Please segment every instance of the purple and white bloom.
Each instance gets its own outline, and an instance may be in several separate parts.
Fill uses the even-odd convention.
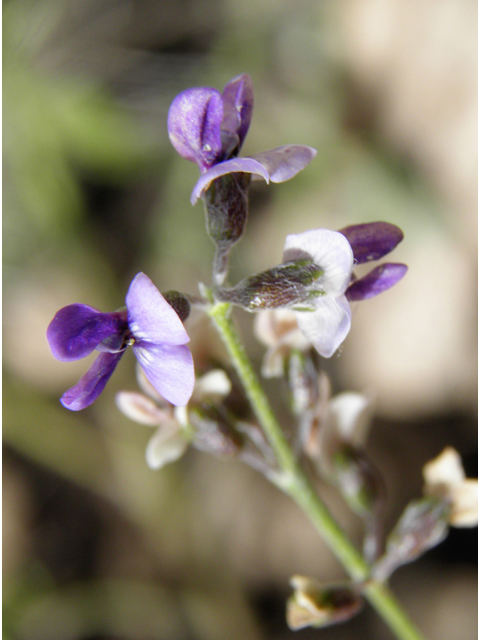
[[[82,304],[73,304],[59,310],[47,329],[47,338],[54,357],[62,361],[74,361],[87,356],[95,350],[101,352],[88,371],[75,386],[65,392],[60,402],[69,410],[80,410],[92,404],[99,396],[128,346],[132,346],[136,357],[146,376],[157,392],[174,405],[182,406],[187,403],[192,393],[194,384],[194,367],[191,353],[186,343],[190,340],[178,315],[146,275],[140,272],[133,280],[126,295],[126,308],[110,313],[103,313],[92,307]]]
[[[197,163],[202,174],[193,190],[191,198],[192,205],[208,189],[213,180],[227,174],[236,173],[251,173],[253,179],[263,179],[267,182],[279,183],[290,179],[309,164],[316,154],[316,149],[302,145],[286,145],[248,157],[237,158],[249,128],[253,110],[253,85],[249,74],[243,74],[232,79],[225,87],[222,93],[213,88],[203,87],[189,89],[176,96],[170,108],[168,118],[168,130],[170,139],[174,147],[183,158]]]
[[[342,233],[325,229],[317,229],[298,234],[288,235],[284,247],[283,262],[304,259],[309,259],[323,271],[322,275],[316,280],[313,295],[307,301],[291,308],[295,313],[299,329],[320,354],[325,357],[331,357],[347,336],[351,325],[351,311],[345,293],[351,281],[354,257],[350,244]]]

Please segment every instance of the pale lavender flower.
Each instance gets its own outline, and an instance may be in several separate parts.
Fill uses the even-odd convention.
[[[92,404],[100,395],[127,347],[132,346],[136,357],[150,382],[161,395],[174,405],[182,406],[187,403],[192,393],[194,382],[194,369],[192,356],[186,344],[189,338],[178,315],[145,274],[139,272],[131,283],[126,298],[126,308],[112,313],[103,313],[92,307],[82,304],[73,304],[59,310],[47,329],[47,338],[54,356],[57,360],[70,361],[81,359],[96,350],[101,352],[90,368],[77,384],[62,395],[61,403],[70,410],[80,410]]]
[[[168,119],[168,130],[171,142],[179,154],[185,159],[196,162],[202,174],[194,188],[191,198],[192,205],[208,189],[213,180],[227,174],[236,173],[252,174],[253,179],[263,178],[267,182],[279,183],[290,179],[309,164],[316,154],[316,149],[302,145],[286,145],[248,157],[241,158],[237,157],[249,128],[253,109],[253,87],[251,78],[247,73],[234,78],[227,84],[222,93],[213,88],[203,87],[188,89],[177,96],[170,107]]]

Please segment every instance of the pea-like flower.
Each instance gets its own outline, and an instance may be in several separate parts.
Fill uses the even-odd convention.
[[[267,182],[279,183],[290,179],[309,164],[316,154],[316,149],[302,145],[286,145],[248,157],[237,158],[249,128],[253,109],[253,85],[249,74],[243,74],[232,79],[225,87],[222,93],[213,88],[203,87],[188,89],[177,96],[170,107],[168,119],[168,130],[171,142],[179,154],[185,159],[196,162],[202,174],[193,190],[191,198],[192,205],[208,189],[213,180],[227,174],[238,173],[252,174],[253,179],[263,178]]]
[[[175,311],[145,274],[139,272],[131,283],[126,298],[126,308],[110,313],[103,313],[92,307],[82,304],[72,304],[59,310],[47,329],[47,338],[54,357],[62,361],[74,361],[87,356],[95,350],[101,352],[88,371],[75,386],[64,393],[60,401],[66,408],[76,411],[87,407],[98,398],[128,346],[132,346],[136,357],[151,384],[161,395],[174,405],[181,406],[187,403],[192,393],[194,384],[194,367],[191,353],[186,343],[190,340],[181,320]]]
[[[323,357],[331,357],[347,336],[351,325],[351,311],[349,303],[371,298],[394,286],[406,273],[407,265],[387,262],[375,268],[359,280],[353,273],[354,264],[359,264],[379,259],[393,250],[403,238],[403,233],[398,227],[384,222],[375,222],[348,227],[337,232],[325,229],[317,229],[287,236],[283,257],[283,265],[300,261],[310,261],[320,269],[320,276],[312,279],[308,286],[302,287],[300,282],[295,284],[299,299],[285,305],[280,295],[276,301],[270,293],[271,300],[263,305],[267,310],[258,315],[255,324],[257,338],[269,347],[263,368],[264,373],[268,378],[280,375],[283,369],[282,360],[290,349],[307,350],[311,344]],[[250,296],[259,301],[259,291],[252,292]],[[298,336],[299,330],[305,340]]]

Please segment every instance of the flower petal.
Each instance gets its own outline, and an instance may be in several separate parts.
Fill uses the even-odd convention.
[[[161,396],[176,406],[186,405],[192,394],[195,381],[193,359],[189,348],[184,345],[153,344],[146,342],[138,342],[133,345],[134,352],[148,379]]]
[[[152,282],[144,273],[140,272],[135,277],[131,284],[127,293],[126,300],[129,327],[136,341],[173,345],[187,344],[189,338],[179,317],[175,311],[167,302]]]
[[[424,479],[427,487],[433,487],[436,485],[440,485],[447,487],[462,483],[465,479],[465,475],[460,454],[452,447],[447,447],[435,458],[424,465],[423,470]]]
[[[219,163],[212,167],[201,176],[197,182],[192,192],[190,200],[192,205],[196,203],[198,199],[209,187],[213,180],[223,175],[234,173],[246,173],[259,175],[268,183],[270,179],[269,173],[261,163],[249,157],[243,158],[233,158],[224,162]]]
[[[286,145],[250,156],[262,165],[268,173],[271,181],[275,183],[279,183],[284,182],[292,178],[309,164],[313,160],[317,153],[315,149],[311,147],[303,145]]]
[[[342,440],[349,443],[356,448],[364,448],[372,422],[372,404],[371,399],[362,394],[354,392],[343,392],[330,400],[329,405],[329,411],[334,419],[335,429]]]
[[[59,310],[47,328],[47,338],[54,357],[62,361],[73,361],[87,356],[104,340],[113,336],[118,336],[118,342],[117,349],[121,348],[124,333],[128,326],[126,320],[120,312],[108,313],[103,313],[92,307],[81,304],[72,304]]]
[[[350,244],[342,233],[325,229],[316,229],[297,234],[292,234],[287,236],[284,248],[283,262],[305,258],[311,258],[315,264],[321,267],[324,273],[317,281],[319,285],[328,295],[340,295],[344,293],[351,279],[353,264],[353,254]]]
[[[141,424],[152,426],[157,426],[167,420],[171,420],[172,416],[171,406],[167,409],[162,409],[152,400],[141,393],[135,392],[122,391],[116,394],[115,399],[117,406],[123,414],[132,420]]]
[[[232,386],[230,380],[224,370],[220,369],[214,369],[198,378],[195,384],[192,400],[197,402],[201,402],[207,399],[214,402],[219,402],[227,396],[231,391]]]
[[[253,92],[253,84],[251,78],[248,74],[243,74],[232,79],[225,87],[222,94],[224,113],[221,127],[222,131],[222,138],[227,137],[236,138],[237,142],[235,146],[238,152],[242,145],[249,128],[253,110],[254,95]],[[224,151],[228,151],[225,147],[225,139],[223,139]]]
[[[173,101],[168,114],[168,133],[173,146],[183,158],[197,163],[200,169],[204,171],[214,164],[222,156],[222,144],[220,130],[223,114],[223,103],[221,95],[218,91],[212,88],[203,87],[189,89],[178,95]]]
[[[452,526],[459,527],[473,527],[478,525],[478,480],[474,479],[466,479],[461,483],[451,487],[449,495],[452,503],[452,509],[449,518],[449,522]]]
[[[348,240],[352,248],[355,260],[359,264],[369,261],[377,260],[389,253],[403,240],[404,236],[402,230],[396,226],[385,222],[375,222],[365,224],[353,225],[339,230]]]
[[[176,421],[172,421],[161,426],[152,437],[148,443],[146,451],[146,460],[149,467],[153,469],[158,469],[171,462],[173,462],[180,458],[188,447],[188,442],[180,430]]]
[[[76,385],[64,393],[60,401],[64,407],[73,411],[81,410],[92,404],[102,392],[124,352],[124,351],[114,353],[105,352],[100,354],[87,372]]]
[[[345,296],[341,296],[335,299],[330,297],[317,298],[317,308],[313,311],[300,311],[296,312],[298,325],[300,329],[305,336],[312,344],[321,356],[328,358],[331,357],[346,337],[350,329],[351,323],[351,311]]]
[[[346,292],[346,296],[349,301],[356,301],[368,299],[376,296],[392,287],[403,278],[408,269],[406,265],[402,264],[386,263],[375,268],[362,278],[355,281],[349,286]]]

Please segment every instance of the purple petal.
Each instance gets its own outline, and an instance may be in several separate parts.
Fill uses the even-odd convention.
[[[177,406],[182,406],[186,405],[192,394],[195,381],[193,359],[188,347],[183,345],[164,345],[139,342],[133,345],[133,349],[138,361],[150,382],[161,396],[171,403]]]
[[[379,259],[390,252],[402,241],[404,236],[402,230],[396,226],[385,222],[374,222],[365,224],[353,225],[340,230],[340,231],[348,240],[351,244],[355,260],[358,264]]]
[[[113,336],[118,339],[118,348],[120,348],[124,333],[128,326],[125,318],[121,312],[103,313],[92,307],[81,304],[72,304],[59,310],[47,329],[47,338],[54,357],[63,361],[70,361],[80,359],[88,355],[104,340]]]
[[[284,262],[308,257],[313,260],[315,264],[322,268],[324,272],[317,281],[319,286],[329,295],[337,296],[343,294],[350,282],[353,265],[353,254],[349,243],[341,233],[326,229],[316,229],[297,234],[288,235],[285,242],[283,258]]]
[[[347,299],[351,301],[357,301],[371,298],[379,294],[393,286],[400,280],[401,280],[407,271],[408,267],[403,264],[385,263],[375,268],[362,278],[353,282],[348,288],[346,292]]]
[[[183,158],[197,163],[200,169],[204,171],[214,164],[222,156],[222,144],[220,130],[223,114],[223,103],[221,95],[218,91],[212,88],[195,88],[184,91],[175,98],[170,108],[168,118],[168,128],[169,136],[173,146]]]
[[[243,74],[232,79],[225,87],[222,94],[224,113],[221,127],[222,131],[226,136],[237,140],[237,153],[242,145],[249,128],[253,110],[254,95],[253,94],[253,84],[251,78],[248,74]],[[225,139],[224,142],[224,151],[226,151],[225,146]]]
[[[143,273],[138,273],[131,284],[127,293],[126,300],[129,327],[136,341],[173,345],[185,344],[189,338],[178,315],[167,302],[149,278]]]
[[[271,181],[275,183],[280,183],[289,180],[306,167],[313,159],[316,155],[317,151],[310,147],[302,145],[287,145],[267,151],[252,155],[251,158],[262,164],[265,169],[268,173]]]
[[[337,298],[323,297],[318,299],[317,308],[313,312],[303,311],[299,311],[295,312],[299,328],[307,339],[323,357],[328,358],[332,356],[347,336],[351,326],[351,311],[345,296],[341,296]]]
[[[219,163],[212,167],[200,177],[195,186],[191,195],[191,204],[194,205],[198,199],[209,187],[213,180],[223,175],[234,173],[244,173],[255,174],[262,177],[268,183],[270,179],[270,175],[262,164],[252,158],[246,157],[244,158],[233,158],[224,162]]]
[[[124,351],[114,353],[109,353],[105,352],[100,354],[87,372],[76,385],[64,393],[60,401],[64,407],[73,411],[81,410],[92,404],[96,400],[103,390],[124,352]]]

